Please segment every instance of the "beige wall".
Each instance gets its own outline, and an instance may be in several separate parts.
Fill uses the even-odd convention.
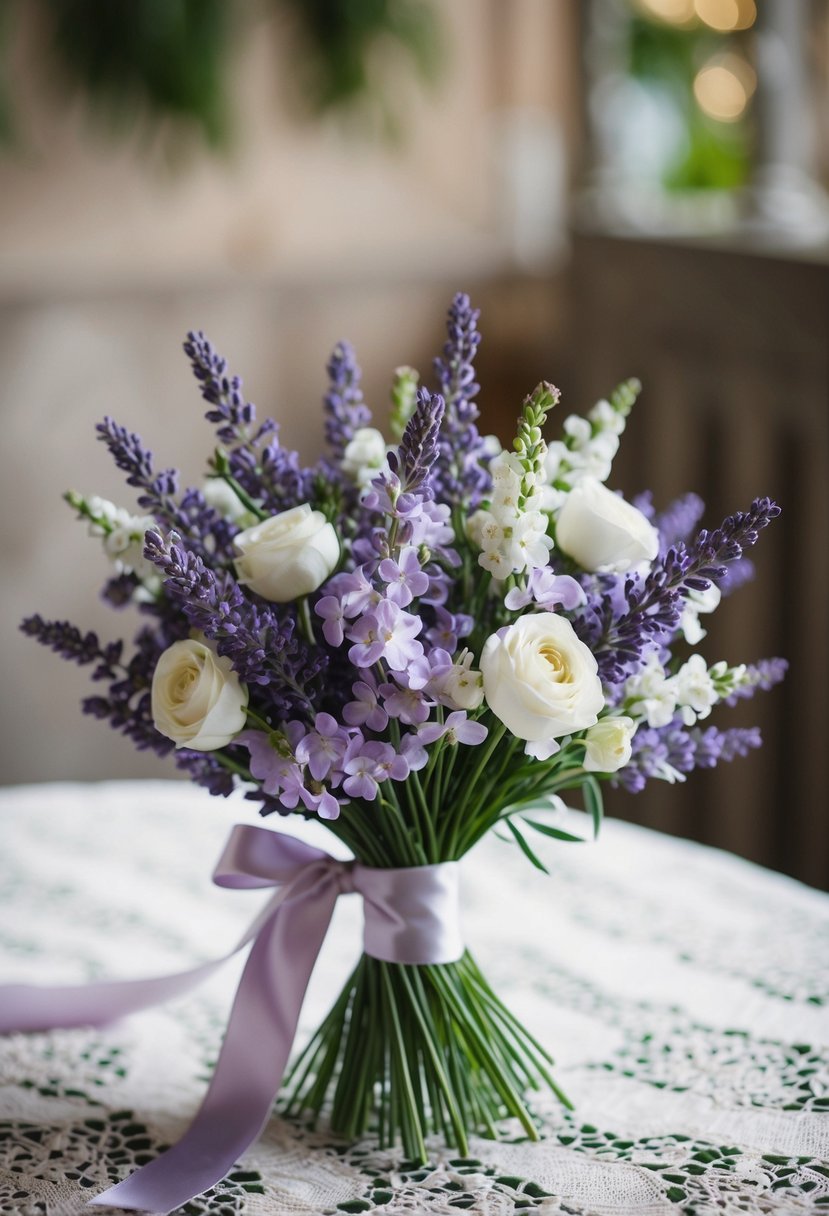
[[[404,361],[426,366],[441,342],[442,313],[459,287],[490,301],[510,340],[517,337],[509,317],[522,316],[523,341],[544,347],[556,315],[543,279],[559,251],[569,132],[569,0],[519,0],[508,6],[476,0],[441,6],[450,35],[448,70],[437,92],[426,96],[404,75],[399,79],[409,117],[409,142],[396,150],[289,116],[285,95],[292,49],[285,29],[281,63],[272,58],[273,31],[254,23],[235,65],[239,143],[227,161],[200,154],[174,172],[164,165],[161,147],[113,146],[92,137],[78,107],[55,109],[36,56],[39,32],[30,21],[15,45],[15,88],[29,141],[25,153],[0,162],[0,392],[5,454],[0,521],[0,630],[4,692],[0,722],[0,781],[159,773],[158,761],[136,755],[128,743],[77,712],[77,701],[90,690],[85,674],[18,635],[19,618],[35,610],[118,637],[129,625],[95,599],[107,568],[98,547],[58,497],[68,486],[131,505],[130,494],[94,436],[94,423],[107,412],[142,435],[163,464],[179,464],[189,479],[197,479],[211,439],[179,342],[188,328],[202,327],[241,373],[259,410],[280,417],[283,441],[312,456],[319,447],[325,358],[340,336],[354,340],[365,366],[368,395],[382,415],[390,370]],[[485,396],[493,417],[516,407]],[[550,369],[530,367],[524,390]],[[490,361],[495,363],[496,336],[490,327]]]

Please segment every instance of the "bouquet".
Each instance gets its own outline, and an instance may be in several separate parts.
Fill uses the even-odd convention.
[[[435,363],[435,392],[405,366],[394,373],[387,435],[372,425],[352,347],[341,342],[330,359],[324,408],[326,453],[312,468],[280,444],[274,421],[258,422],[240,383],[201,332],[189,334],[185,346],[217,439],[203,486],[180,491],[176,472],[158,469],[139,438],[107,417],[97,432],[138,497],[139,516],[96,497],[65,496],[116,565],[102,592],[113,608],[136,605],[143,620],[132,651],[65,623],[29,617],[22,629],[66,658],[90,667],[100,690],[82,708],[158,755],[172,754],[190,778],[223,797],[240,786],[262,813],[320,818],[366,871],[445,875],[486,833],[495,830],[542,870],[539,842],[581,839],[561,809],[573,794],[598,833],[605,782],[639,790],[648,780],[682,781],[691,769],[743,755],[760,744],[757,731],[708,725],[712,708],[774,685],[786,667],[778,658],[751,665],[709,664],[698,649],[705,618],[751,571],[744,554],[780,509],[762,497],[712,531],[698,527],[704,506],[690,493],[658,513],[646,493],[631,503],[605,486],[639,385],[628,380],[583,416],[568,416],[553,443],[542,436],[559,390],[543,382],[525,399],[511,448],[479,432],[475,369],[478,313],[460,293],[449,308],[446,345]],[[470,1131],[495,1135],[498,1120],[515,1116],[532,1139],[537,1133],[526,1094],[542,1086],[557,1089],[549,1056],[494,993],[468,951],[446,961],[395,961],[367,952],[283,1085],[283,1110],[328,1117],[334,1130],[356,1139],[370,1126],[384,1146],[400,1140],[409,1158],[426,1160],[425,1136],[436,1131],[465,1155]]]

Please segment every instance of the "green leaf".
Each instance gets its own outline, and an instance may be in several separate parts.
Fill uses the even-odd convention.
[[[603,817],[603,801],[600,783],[593,776],[586,776],[583,785],[583,796],[585,808],[590,814],[593,821],[594,839],[598,837]]]
[[[554,827],[525,818],[521,821],[544,835],[554,839],[570,842],[585,843],[584,838],[582,837]]]
[[[510,819],[506,819],[506,824],[523,853],[534,866],[545,874],[549,876],[549,871],[538,858],[526,841],[521,833]]]

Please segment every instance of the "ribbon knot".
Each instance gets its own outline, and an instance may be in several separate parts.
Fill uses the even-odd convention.
[[[338,868],[338,877],[339,893],[344,895],[358,893],[355,883],[354,872],[355,863],[351,861],[345,862],[336,862],[335,864]]]
[[[233,1003],[223,1044],[205,1097],[189,1129],[172,1148],[90,1202],[140,1211],[167,1213],[217,1183],[258,1136],[268,1118],[289,1057],[304,995],[339,894],[359,893],[364,899],[364,952],[386,961],[407,964],[445,963],[457,960],[464,953],[459,924],[458,864],[454,862],[402,869],[375,869],[353,861],[341,861],[293,837],[257,826],[235,825],[213,874],[215,884],[233,889],[276,888],[273,895],[230,955],[180,974],[149,979],[94,983],[83,987],[45,988],[26,985],[0,986],[0,1032],[99,1025],[189,991],[245,946],[252,945]]]

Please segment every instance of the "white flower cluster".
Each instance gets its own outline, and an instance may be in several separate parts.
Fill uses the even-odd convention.
[[[656,653],[652,652],[644,669],[626,681],[623,702],[626,711],[636,717],[645,719],[651,728],[666,726],[678,712],[684,724],[690,727],[700,720],[707,718],[716,703],[732,694],[744,681],[746,674],[745,665],[730,668],[723,660],[709,668],[701,654],[693,654],[673,676],[666,673]]]
[[[434,690],[436,696],[454,710],[473,711],[481,706],[484,696],[482,672],[472,667],[474,656],[468,648],[463,648],[453,665],[435,681]]]
[[[712,582],[706,591],[688,591],[679,625],[680,630],[688,644],[695,645],[706,636],[706,631],[701,625],[699,620],[700,614],[709,614],[717,608],[721,599],[721,590]]]
[[[352,438],[344,450],[341,465],[343,471],[362,489],[367,489],[370,484],[387,465],[388,445],[382,433],[377,429],[370,427],[362,427],[355,430]]]
[[[562,425],[566,439],[548,444],[544,470],[553,493],[546,495],[545,508],[551,511],[560,506],[567,488],[571,488],[585,477],[604,483],[610,475],[613,460],[619,448],[619,438],[625,428],[626,418],[606,400],[600,400],[590,411],[586,419],[576,414],[569,416]]]
[[[476,511],[467,523],[468,537],[482,550],[478,558],[478,563],[498,580],[504,580],[511,574],[519,574],[547,565],[553,541],[547,534],[548,518],[543,509],[538,476],[533,470],[527,471],[516,454],[503,451],[489,463],[493,482],[493,490],[489,508]]]
[[[89,521],[89,535],[102,538],[104,551],[120,572],[135,574],[147,590],[152,591],[160,587],[161,583],[154,566],[143,556],[145,532],[156,527],[155,519],[150,515],[137,516],[107,500],[95,496],[85,501],[86,515]]]

